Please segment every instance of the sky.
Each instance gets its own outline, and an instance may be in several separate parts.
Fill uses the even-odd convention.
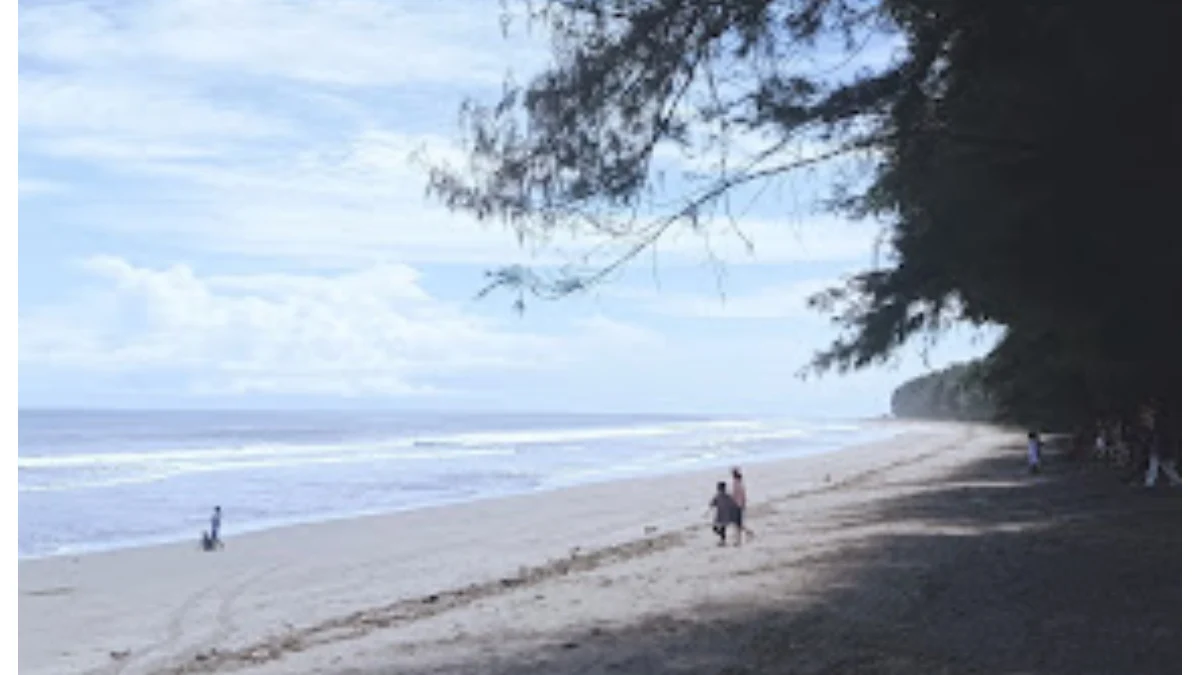
[[[564,240],[531,252],[501,225],[450,213],[425,194],[425,170],[414,156],[453,157],[459,136],[458,109],[465,96],[495,101],[506,75],[521,80],[548,63],[548,50],[537,34],[502,35],[499,2],[201,0],[84,2],[55,0],[19,3],[18,134],[18,357],[20,407],[227,408],[360,408],[862,416],[886,413],[892,388],[914,375],[986,352],[996,333],[964,329],[947,334],[927,355],[907,348],[895,364],[849,375],[800,380],[794,372],[838,334],[828,318],[805,308],[805,297],[873,264],[879,227],[798,209],[788,184],[767,191],[737,221],[756,246],[751,254],[727,226],[704,237],[676,233],[609,283],[587,293],[555,302],[534,302],[519,316],[503,294],[477,299],[487,269],[514,263],[549,264],[578,257],[582,243]]]

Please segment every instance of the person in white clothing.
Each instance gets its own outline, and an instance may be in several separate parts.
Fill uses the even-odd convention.
[[[1040,472],[1040,468],[1042,449],[1041,439],[1036,431],[1029,431],[1028,436],[1027,455],[1028,469],[1031,474],[1035,474]]]

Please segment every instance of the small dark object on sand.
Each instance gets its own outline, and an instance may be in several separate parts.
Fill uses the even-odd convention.
[[[214,538],[208,531],[202,531],[200,544],[202,551],[213,551],[219,549],[224,549],[224,542],[218,538]]]
[[[425,604],[436,604],[439,600],[439,594],[433,594],[424,598],[422,601]]]

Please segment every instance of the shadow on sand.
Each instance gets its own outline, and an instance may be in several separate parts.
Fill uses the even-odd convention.
[[[590,673],[823,673],[1143,674],[1181,672],[1182,642],[1181,593],[1181,501],[1178,490],[1141,490],[1122,485],[1111,470],[1051,459],[1044,474],[1030,478],[1021,473],[1019,449],[965,466],[917,495],[878,501],[836,513],[837,527],[870,530],[848,546],[814,557],[798,551],[793,565],[823,565],[831,581],[791,599],[763,598],[761,603],[707,608],[689,616],[660,616],[621,630],[593,629],[557,639],[554,645],[505,658],[450,664],[436,672],[491,673],[496,675]]]

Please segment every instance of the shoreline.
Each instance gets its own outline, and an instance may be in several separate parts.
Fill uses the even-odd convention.
[[[228,521],[224,525],[226,542],[282,529],[323,525],[368,518],[376,518],[533,495],[548,494],[583,487],[711,471],[724,464],[713,463],[707,466],[692,468],[669,467],[634,475],[612,475],[593,480],[585,480],[559,485],[540,486],[530,490],[507,492],[485,493],[471,496],[419,503],[406,506],[338,512],[329,514],[265,520],[252,525],[228,529]],[[863,424],[863,434],[877,437],[835,446],[823,447],[800,454],[752,459],[743,462],[743,466],[757,466],[843,452],[856,448],[887,441],[905,433],[919,433],[923,428],[956,423],[931,420],[915,420],[884,418],[869,418],[839,421],[844,423]],[[88,544],[47,553],[18,554],[18,563],[69,558],[78,558],[144,549],[175,548],[179,546],[197,544],[196,532],[187,534],[165,535],[107,543]]]
[[[289,635],[306,635],[318,644],[347,630],[357,633],[363,616],[375,614],[424,616],[432,609],[468,608],[483,598],[503,598],[530,579],[543,580],[672,551],[699,537],[708,551],[706,505],[714,483],[725,472],[710,468],[570,487],[396,513],[281,527],[231,538],[222,552],[204,553],[184,543],[19,561],[18,575],[21,672],[56,674],[120,665],[122,672],[192,672],[219,672],[261,659],[274,664],[285,652],[272,647]],[[774,501],[829,493],[879,472],[886,472],[947,450],[974,433],[971,426],[933,423],[866,444],[755,465],[747,473],[751,502],[748,523],[752,528],[771,515]],[[313,670],[303,658],[295,673]],[[303,653],[298,636],[287,642]],[[226,654],[220,663],[208,654]],[[763,548],[750,545],[748,555]]]

